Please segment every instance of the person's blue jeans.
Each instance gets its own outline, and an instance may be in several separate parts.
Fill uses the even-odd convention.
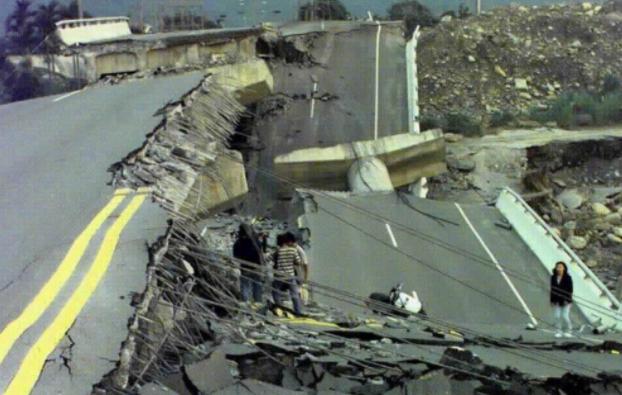
[[[263,279],[261,275],[257,273],[248,272],[242,271],[240,278],[240,289],[242,296],[242,301],[247,302],[252,298],[254,302],[261,303],[263,295]]]
[[[273,288],[272,295],[275,303],[280,305],[283,294],[288,291],[292,301],[295,314],[300,315],[302,314],[302,302],[300,296],[300,290],[296,278],[289,279],[275,279],[273,283]]]

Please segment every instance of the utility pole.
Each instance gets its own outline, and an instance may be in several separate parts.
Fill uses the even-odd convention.
[[[79,19],[83,19],[84,17],[83,7],[82,4],[82,0],[77,0],[78,13],[78,17]]]
[[[476,0],[476,14],[478,17],[481,13],[481,0]]]
[[[140,0],[139,7],[140,23],[141,29],[144,29],[145,24],[144,21],[144,0]]]

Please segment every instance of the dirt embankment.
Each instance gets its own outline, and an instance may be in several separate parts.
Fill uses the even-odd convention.
[[[587,3],[569,6],[515,7],[503,7],[477,17],[442,22],[434,28],[423,30],[419,45],[418,59],[422,118],[442,116],[453,111],[471,114],[487,125],[489,115],[496,111],[519,113],[544,104],[564,91],[578,89],[597,90],[607,75],[622,76],[622,6],[622,2],[610,2],[602,6]]]

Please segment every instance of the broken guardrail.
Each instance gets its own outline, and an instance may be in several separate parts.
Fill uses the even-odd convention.
[[[574,279],[574,294],[588,303],[576,303],[579,310],[593,327],[601,331],[609,329],[618,331],[622,330],[622,317],[621,304],[611,292],[572,250],[520,196],[510,188],[505,188],[499,196],[496,204],[497,208],[514,228],[521,238],[538,258],[545,270],[550,271],[556,262],[561,261],[566,262],[570,273]]]

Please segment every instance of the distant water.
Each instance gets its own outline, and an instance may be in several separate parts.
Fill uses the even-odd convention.
[[[203,0],[205,9],[211,19],[217,20],[222,17],[225,27],[232,27],[254,25],[264,21],[279,22],[294,20],[298,6],[312,0]],[[84,8],[95,16],[128,15],[134,18],[138,18],[138,8],[139,0],[83,0]],[[387,8],[399,1],[393,0],[342,0],[351,14],[357,17],[365,17],[368,10],[377,15],[386,15]],[[462,2],[474,10],[475,0],[422,0],[421,2],[437,14],[451,9],[456,10]],[[481,0],[485,9],[513,3],[527,5],[560,3],[560,1],[550,0]],[[181,3],[185,0],[143,0],[145,7],[145,16],[147,20],[154,19],[156,4],[165,1]],[[15,0],[0,0],[0,23],[4,20],[14,7]],[[35,5],[44,3],[48,0],[34,0]],[[70,0],[60,0],[61,3],[66,3]],[[195,2],[198,0],[186,0]]]
[[[300,4],[303,4],[310,0],[205,0],[205,6],[211,18],[218,19],[221,15],[225,15],[224,24],[231,27],[235,26],[250,25],[265,21],[281,22],[295,19],[297,10]],[[365,17],[368,11],[378,15],[386,15],[388,8],[393,4],[399,2],[395,0],[341,0],[349,12],[356,17]],[[420,2],[428,7],[438,15],[447,10],[457,10],[461,3],[465,3],[472,11],[475,7],[475,0],[424,0]],[[531,5],[560,3],[560,1],[550,0],[481,0],[485,9],[493,8],[500,5],[517,4]]]

